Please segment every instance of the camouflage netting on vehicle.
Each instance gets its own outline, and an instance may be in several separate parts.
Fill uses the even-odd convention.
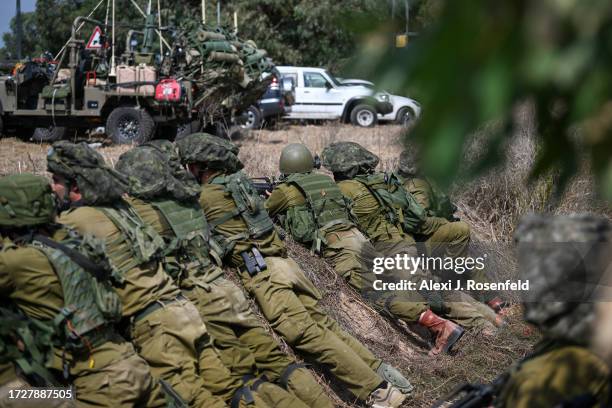
[[[214,28],[203,24],[194,18],[183,22],[178,31],[171,52],[163,61],[161,71],[162,75],[171,75],[188,79],[192,82],[194,107],[207,122],[221,117],[230,109],[240,111],[252,104],[263,94],[270,80],[261,79],[261,73],[272,71],[273,67],[265,51],[257,48],[252,41],[244,42],[229,30],[220,27]]]
[[[158,197],[169,196],[181,201],[192,199],[199,195],[199,186],[193,184],[189,185],[185,184],[176,178],[166,156],[158,149],[152,146],[138,146],[122,154],[119,158],[115,166],[116,170],[126,176],[129,182],[130,189],[130,193],[137,197],[147,200]]]
[[[25,173],[6,176],[0,178],[0,226],[19,227],[43,224],[51,222],[55,219],[56,208],[52,190],[48,181],[45,177]]]
[[[374,154],[355,142],[336,142],[326,147],[321,154],[322,165],[335,174],[339,174],[351,178],[358,174],[365,174],[370,172],[375,169],[379,162],[379,158]]]
[[[235,145],[226,139],[204,133],[196,133],[185,137],[176,142],[182,163],[204,163],[208,169],[224,170],[231,173],[241,170],[244,166],[238,157],[239,148]]]
[[[518,255],[520,279],[529,280],[529,290],[523,293],[525,319],[541,328],[548,337],[568,340],[580,343],[584,343],[589,340],[595,317],[594,306],[598,296],[593,291],[601,281],[604,271],[611,263],[612,231],[610,221],[604,218],[589,215],[563,216],[552,216],[532,215],[524,218],[516,229],[515,238],[518,244]]]
[[[103,157],[96,151],[83,142],[78,144],[65,141],[60,141],[53,144],[47,155],[47,171],[59,175],[69,180],[75,181],[82,195],[82,203],[86,205],[99,205],[116,203],[128,190],[127,178],[106,165]]]

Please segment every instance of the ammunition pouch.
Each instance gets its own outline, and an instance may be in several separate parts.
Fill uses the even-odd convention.
[[[257,248],[254,247],[240,254],[243,260],[246,269],[250,276],[254,276],[263,271],[267,269],[267,265],[262,255]]]

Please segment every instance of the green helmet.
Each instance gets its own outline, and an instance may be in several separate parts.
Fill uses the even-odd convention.
[[[612,235],[612,225],[607,218],[590,215],[531,215],[523,218],[516,229],[515,238],[518,248],[519,279],[529,282],[529,290],[521,292],[523,299],[525,320],[539,327],[548,337],[565,339],[582,343],[590,337],[593,322],[595,318],[596,286],[604,278],[604,274],[611,261]]]
[[[412,177],[416,176],[419,172],[419,166],[418,155],[417,150],[411,149],[409,150],[404,150],[400,155],[399,160],[398,171],[400,175],[407,177]]]
[[[279,169],[281,173],[286,175],[296,173],[306,173],[311,171],[315,166],[315,160],[311,152],[305,145],[298,143],[294,143],[286,146],[282,151],[279,162]]]
[[[146,143],[143,146],[151,147],[157,150],[165,159],[172,170],[172,173],[174,177],[183,183],[189,188],[200,191],[200,187],[193,175],[185,169],[181,163],[181,159],[176,146],[171,142],[165,139],[157,139]]]
[[[234,173],[244,167],[238,158],[239,148],[228,140],[205,133],[194,133],[178,140],[176,143],[182,163],[196,163],[203,164],[207,169],[223,170],[229,173]]]
[[[86,205],[97,205],[114,203],[121,198],[123,194],[127,192],[128,188],[127,180],[120,174],[106,165],[103,157],[95,150],[84,143],[75,144],[67,141],[60,141],[53,144],[47,155],[47,171],[59,175],[69,180],[75,181],[83,197],[82,202]]]
[[[56,212],[56,208],[53,194],[48,180],[43,177],[32,174],[25,173],[6,176],[0,178],[0,226],[15,227],[20,227],[38,225],[53,222]]]
[[[340,174],[350,178],[356,175],[369,173],[375,169],[379,162],[379,158],[374,154],[355,142],[336,142],[326,147],[322,153],[322,165],[336,175]]]
[[[174,177],[173,170],[168,161],[167,157],[159,150],[154,146],[140,145],[122,154],[114,167],[129,180],[130,193],[139,198],[147,200],[163,196],[172,197],[180,201],[192,199],[198,196],[199,192],[199,186],[195,183],[191,185],[186,185],[178,179]]]

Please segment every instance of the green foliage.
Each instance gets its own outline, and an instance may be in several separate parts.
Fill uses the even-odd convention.
[[[24,55],[31,55],[38,56],[43,50],[38,46],[40,35],[38,31],[38,25],[33,12],[29,12],[27,13],[22,13],[22,31],[23,35],[22,40],[22,50],[24,50]],[[3,34],[4,48],[0,49],[0,57],[4,59],[16,59],[17,55],[16,50],[17,39],[15,34],[16,30],[16,22],[14,17],[10,24],[11,31]]]
[[[476,173],[499,163],[506,140],[518,131],[511,115],[518,104],[528,101],[534,104],[540,150],[531,176],[536,177],[552,170],[559,172],[559,192],[575,172],[582,152],[587,151],[605,197],[612,198],[612,76],[612,3],[606,0],[582,1],[524,0],[497,2],[470,0],[445,2],[438,20],[400,52],[376,40],[382,31],[374,34],[360,68],[366,72],[378,74],[383,87],[405,93],[410,89],[423,106],[423,116],[413,135],[423,146],[424,164],[429,173],[448,184],[457,173],[462,155],[462,147],[469,136],[488,123],[495,122],[499,124],[488,140],[488,154],[473,167]]]

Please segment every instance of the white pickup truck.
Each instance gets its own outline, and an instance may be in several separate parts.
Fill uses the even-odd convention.
[[[360,85],[345,85],[341,83],[325,69],[317,68],[281,66],[276,66],[282,77],[292,79],[294,87],[295,100],[291,110],[283,117],[289,119],[322,119],[339,120],[363,127],[371,127],[377,123],[378,115],[383,115],[393,112],[393,107],[389,100],[389,95],[384,93],[377,93],[371,88]]]

